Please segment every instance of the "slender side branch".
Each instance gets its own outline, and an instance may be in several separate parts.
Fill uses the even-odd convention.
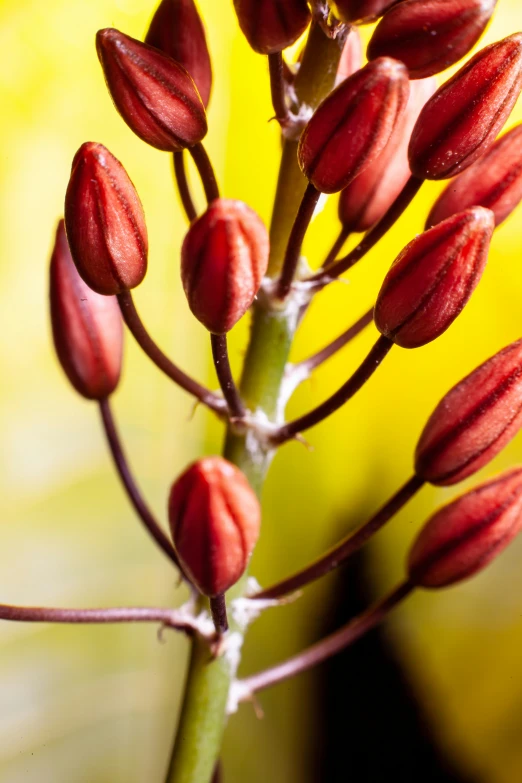
[[[191,633],[200,629],[196,618],[191,618],[185,611],[160,608],[139,607],[129,608],[117,608],[73,609],[38,607],[25,607],[0,604],[0,620],[19,622],[36,622],[66,624],[105,624],[135,622],[142,623],[159,623],[167,627]]]
[[[210,598],[210,606],[212,617],[217,634],[220,635],[224,634],[229,628],[227,614],[226,602],[224,593]]]
[[[212,164],[208,155],[202,143],[198,142],[195,146],[188,148],[196,165],[200,176],[208,203],[220,197],[219,189]]]
[[[224,413],[227,407],[224,400],[197,382],[177,367],[161,350],[149,335],[136,309],[132,295],[130,291],[118,295],[119,304],[125,323],[144,352],[159,369],[179,386],[208,407],[218,413]]]
[[[341,388],[325,401],[308,413],[296,419],[285,424],[270,436],[272,445],[280,445],[296,436],[303,431],[319,423],[331,415],[349,400],[369,379],[383,360],[393,345],[393,342],[384,336],[380,336],[368,355],[352,376]]]
[[[275,117],[282,127],[286,126],[290,119],[290,115],[286,100],[286,94],[283,57],[282,52],[277,52],[268,55],[271,94],[272,102],[275,113]]]
[[[251,596],[250,599],[276,599],[295,591],[309,584],[340,566],[352,555],[357,551],[399,511],[419,490],[424,484],[424,480],[414,475],[365,523],[361,527],[349,534],[322,556],[305,568],[276,584]]]
[[[238,695],[238,701],[245,701],[251,698],[253,694],[297,675],[319,664],[345,649],[379,624],[385,619],[390,611],[412,592],[414,586],[405,581],[397,587],[383,599],[372,606],[364,613],[351,621],[341,629],[300,653],[279,664],[237,682],[236,687]]]
[[[295,364],[293,370],[301,375],[309,375],[314,370],[334,355],[353,339],[373,321],[373,306],[369,311],[362,316],[350,327],[332,342],[310,357],[300,362]]]
[[[335,262],[338,255],[347,241],[351,233],[351,230],[349,226],[343,226],[331,249],[323,262],[322,269],[325,270],[331,268]]]
[[[211,334],[211,341],[212,353],[217,376],[232,418],[244,418],[246,411],[235,383],[232,374],[229,360],[227,338],[226,334],[219,335]]]
[[[173,161],[175,177],[179,194],[187,219],[190,223],[197,218],[197,212],[188,183],[185,162],[184,151],[173,152]]]
[[[280,299],[284,299],[289,293],[298,265],[303,240],[312,217],[320,195],[319,191],[310,182],[306,189],[297,213],[287,245],[286,251],[281,274],[277,287],[277,295]]]
[[[173,546],[168,537],[153,515],[140,492],[132,474],[119,437],[110,405],[109,398],[100,400],[99,405],[103,424],[109,447],[118,473],[131,503],[146,529],[162,550],[181,572],[181,567]]]
[[[416,178],[412,175],[395,201],[377,224],[367,232],[363,239],[348,255],[332,264],[327,271],[321,270],[309,278],[307,282],[314,283],[318,287],[322,287],[349,269],[358,261],[386,234],[399,218],[414,198],[424,181]]]

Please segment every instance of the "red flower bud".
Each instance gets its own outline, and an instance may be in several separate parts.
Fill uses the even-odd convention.
[[[411,79],[424,78],[440,72],[457,62],[469,52],[481,36],[494,11],[496,0],[404,0],[389,9],[376,28],[369,43],[367,54],[369,60],[382,56],[389,56],[398,59],[408,67]]]
[[[406,68],[400,63],[388,58],[381,58],[367,65],[340,84],[319,106],[304,130],[300,140],[298,151],[299,164],[304,174],[318,190],[324,193],[333,193],[342,190],[362,171],[373,162],[385,147],[405,108],[408,97],[409,85]]]
[[[202,594],[214,597],[224,592],[237,582],[245,571],[259,534],[261,513],[258,500],[242,472],[229,462],[219,457],[212,457],[199,460],[190,466],[173,484],[170,494],[168,511],[171,533],[178,557],[185,572]]]
[[[522,339],[505,348],[481,365],[449,391],[436,408],[425,426],[416,449],[415,465],[416,473],[426,481],[438,485],[450,485],[458,482],[477,471],[494,458],[517,433],[522,424]]]
[[[149,45],[161,50],[185,68],[195,82],[205,108],[209,101],[212,83],[212,73],[210,57],[203,25],[193,0],[162,0],[155,13],[144,41]]]
[[[344,21],[352,23],[355,22],[370,22],[376,19],[384,13],[396,0],[335,0],[335,4],[339,17]]]
[[[362,40],[358,28],[352,27],[349,31],[345,42],[339,63],[336,78],[336,86],[361,68],[363,55],[362,50]]]
[[[409,149],[410,168],[413,174],[420,179],[439,179],[450,178],[469,166],[489,149],[507,120],[522,88],[522,34],[518,33],[484,48],[468,61],[461,70],[441,87],[426,105],[420,115],[412,134]]]
[[[55,348],[62,367],[73,386],[80,394],[89,399],[101,399],[111,394],[117,386],[120,377],[123,333],[121,316],[117,301],[112,297],[101,296],[90,289],[79,276],[69,250],[63,221],[59,222],[50,266],[50,301],[52,330]]]
[[[306,0],[259,0],[234,0],[234,5],[241,29],[252,49],[260,54],[269,54],[281,51],[296,41],[306,29],[310,22],[311,16]]]
[[[427,226],[433,226],[458,211],[473,205],[479,205],[492,210],[495,216],[496,226],[500,225],[511,213],[522,199],[522,125],[518,125],[500,138],[475,164],[449,183],[433,207],[427,220]]]
[[[433,515],[424,526],[413,545],[408,558],[409,579],[416,587],[437,588],[448,586],[467,578],[481,570],[506,548],[522,527],[522,468],[517,468],[481,485],[445,506]]]
[[[74,159],[65,201],[65,225],[73,259],[82,278],[95,291],[101,294],[112,295],[134,288],[143,280],[147,267],[148,240],[142,205],[132,183],[120,162],[102,145],[89,142],[81,146]]]
[[[387,211],[401,191],[411,175],[408,160],[408,148],[409,138],[420,111],[426,102],[436,90],[436,80],[432,78],[410,83],[410,94],[405,113],[397,123],[386,146],[379,156],[341,192],[339,203],[339,219],[350,232],[364,232],[377,223]]]
[[[485,266],[490,242],[494,228],[494,218],[491,211],[478,206],[450,218],[415,238],[400,254],[387,274],[378,296],[374,311],[375,324],[380,332],[401,347],[408,348],[419,347],[435,339],[446,330],[461,312],[479,281]]]
[[[178,151],[195,145],[206,135],[207,125],[204,107],[194,82],[185,69],[171,58],[154,48],[112,29],[104,29],[97,33],[97,50],[110,94],[118,111],[134,133],[152,146],[164,151]]]
[[[212,333],[221,334],[229,331],[250,307],[259,289],[268,265],[269,243],[267,231],[259,216],[243,202],[225,199],[217,199],[211,203],[206,212],[191,224],[183,244],[181,258],[181,273],[183,285],[191,310],[198,320]]]

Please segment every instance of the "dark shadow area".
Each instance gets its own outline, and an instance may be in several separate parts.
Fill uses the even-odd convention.
[[[317,671],[318,755],[314,780],[318,783],[389,783],[483,783],[458,769],[457,761],[448,758],[437,740],[405,670],[382,628],[373,631],[350,648],[321,666]],[[332,593],[332,603],[325,617],[324,633],[330,633],[366,607],[375,599],[368,575],[369,557],[361,554],[354,558],[351,564],[341,570]]]

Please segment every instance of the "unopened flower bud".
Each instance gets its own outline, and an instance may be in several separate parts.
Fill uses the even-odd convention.
[[[121,370],[123,332],[121,316],[117,301],[113,297],[101,296],[90,289],[79,276],[69,250],[63,221],[59,222],[50,266],[50,303],[53,340],[59,360],[70,382],[79,393],[88,399],[102,399],[111,394],[118,384]]]
[[[170,494],[168,511],[170,527],[175,548],[184,571],[201,593],[211,597],[223,593],[239,580],[245,571],[259,534],[261,513],[258,500],[242,471],[221,457],[202,458],[190,466],[173,484]]]
[[[355,177],[375,160],[385,147],[406,106],[409,92],[409,85],[406,68],[400,63],[389,58],[379,58],[358,71],[339,85],[319,106],[304,130],[298,148],[298,160],[303,173],[318,190],[324,193],[338,192],[348,185]]]
[[[443,179],[452,177],[472,164],[492,145],[509,116],[522,88],[522,33],[517,33],[480,51],[472,58],[448,81],[439,89],[422,110],[412,134],[409,150],[411,172],[420,179]]]
[[[155,148],[167,151],[177,151],[196,145],[207,133],[207,124],[204,106],[194,82],[183,66],[159,50],[123,34],[116,30],[108,28],[97,32],[97,50],[110,94],[119,113],[134,133]]]
[[[389,9],[376,27],[368,46],[367,54],[369,60],[382,56],[389,56],[398,59],[407,66],[411,79],[418,79],[437,74],[457,62],[469,52],[481,36],[494,11],[496,0],[404,0]]]
[[[492,210],[495,216],[495,222],[497,226],[506,219],[522,200],[522,125],[518,125],[500,138],[477,162],[448,184],[433,207],[427,220],[427,227],[433,226],[456,212],[473,205],[479,205]]]
[[[200,322],[212,333],[219,334],[228,332],[250,307],[259,289],[268,265],[269,243],[267,230],[258,215],[242,201],[218,199],[211,203],[205,213],[190,226],[182,247],[181,260],[181,273],[183,285],[191,311]]]
[[[422,433],[417,446],[415,458],[415,468],[417,475],[426,481],[436,485],[450,485],[460,481],[477,471],[494,458],[517,433],[522,425],[522,339],[508,346],[481,365],[449,391],[434,410]]]
[[[361,35],[357,27],[352,27],[349,31],[345,42],[339,63],[336,78],[336,86],[361,68],[363,56]]]
[[[339,16],[343,21],[352,23],[357,22],[369,22],[373,21],[383,14],[396,0],[333,0]]]
[[[145,39],[146,43],[164,52],[185,68],[195,82],[205,108],[209,101],[212,83],[212,74],[211,63],[204,28],[200,17],[193,0],[162,0],[154,15]]]
[[[65,199],[65,225],[73,259],[82,278],[96,292],[107,295],[114,295],[135,287],[143,280],[147,267],[148,240],[142,205],[132,183],[120,162],[101,144],[87,142],[80,147],[73,161],[71,175]]]
[[[485,266],[490,242],[494,228],[494,218],[491,211],[478,206],[459,213],[420,235],[407,245],[395,261],[385,279],[378,296],[374,311],[375,324],[379,331],[398,345],[405,348],[414,348],[427,344],[443,333],[461,312],[479,281]]]
[[[415,586],[427,588],[439,588],[452,585],[471,576],[481,570],[500,554],[520,531],[522,524],[522,468],[515,468],[479,486],[445,506],[433,515],[424,526],[413,545],[408,558],[408,578]]]
[[[260,54],[271,54],[281,51],[291,45],[299,38],[309,25],[311,17],[306,0],[259,0],[234,0],[234,5],[241,29],[252,49]]]
[[[402,190],[411,175],[408,158],[408,143],[414,125],[423,106],[436,90],[436,82],[434,78],[411,82],[410,93],[405,113],[397,123],[387,145],[378,157],[341,192],[339,203],[339,220],[351,232],[364,232],[377,223],[384,215]]]

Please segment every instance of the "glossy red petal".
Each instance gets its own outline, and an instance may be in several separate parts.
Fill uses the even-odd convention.
[[[232,464],[220,457],[209,457],[197,461],[186,470],[172,486],[168,509],[170,526],[176,551],[185,572],[203,595],[214,596],[224,592],[237,582],[246,569],[259,534],[260,524],[260,509],[258,500],[242,472]]]
[[[115,297],[101,296],[90,289],[79,276],[69,250],[63,221],[59,222],[50,266],[50,304],[53,339],[57,355],[70,382],[81,395],[89,399],[103,399],[113,392],[119,381],[121,369],[123,332],[120,311]]]

